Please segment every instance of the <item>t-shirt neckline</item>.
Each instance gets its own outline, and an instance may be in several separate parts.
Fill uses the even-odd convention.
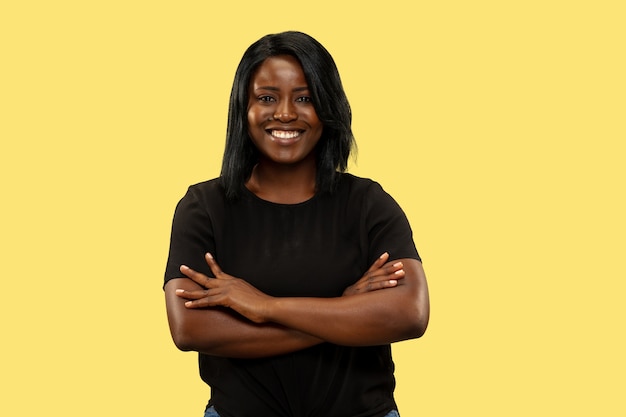
[[[264,199],[260,197],[250,190],[243,184],[243,189],[245,194],[251,199],[264,204],[277,207],[298,207],[307,205],[318,199],[319,191],[316,191],[313,196],[301,202],[295,203],[280,203],[274,202]]]

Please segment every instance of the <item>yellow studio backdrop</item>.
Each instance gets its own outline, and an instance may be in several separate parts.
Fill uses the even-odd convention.
[[[195,354],[176,351],[168,332],[161,289],[173,209],[189,185],[218,175],[223,148],[228,99],[235,68],[245,48],[263,34],[292,29],[308,32],[322,42],[335,57],[352,105],[359,155],[350,172],[376,179],[399,201],[410,219],[429,280],[432,306],[431,325],[424,338],[394,345],[398,382],[397,399],[403,416],[624,416],[624,360],[625,224],[625,11],[621,1],[585,1],[297,2],[292,3],[180,1],[59,1],[4,1],[0,7],[0,117],[2,204],[0,241],[3,289],[0,305],[2,335],[0,416],[200,416],[210,391],[198,378]]]

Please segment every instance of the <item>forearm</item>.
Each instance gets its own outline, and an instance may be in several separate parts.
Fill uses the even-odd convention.
[[[198,346],[196,341],[206,339],[202,336],[206,330],[212,352],[224,342],[229,346],[237,347],[237,341],[256,340],[258,330],[262,334],[266,327],[254,327],[254,323],[280,325],[272,330],[285,332],[285,344],[275,348],[297,350],[301,345],[321,341],[350,346],[375,345],[419,337],[424,333],[429,319],[429,303],[426,279],[420,262],[414,259],[400,259],[397,263],[403,266],[403,279],[391,288],[336,298],[288,298],[272,297],[259,291],[244,280],[224,274],[212,257],[207,256],[207,260],[216,279],[214,279],[183,266],[180,270],[194,281],[183,281],[187,288],[177,285],[178,292],[171,283],[169,293],[172,299],[168,304],[176,308],[168,312],[170,319],[185,324],[183,331],[178,332],[176,326],[170,326],[176,342],[176,334],[193,335],[190,349],[204,351],[204,345]],[[207,324],[218,325],[219,334],[214,336],[196,315],[207,311],[212,315],[219,314],[215,307],[226,307],[237,312],[251,321],[250,328],[239,329],[232,323],[223,324],[221,319],[213,319]],[[176,302],[176,296],[190,301]],[[196,314],[186,314],[185,309],[196,311]],[[188,347],[186,343],[177,343],[180,348]],[[227,348],[225,355],[233,355]],[[277,335],[266,341],[271,343]],[[176,320],[180,315],[184,320]],[[308,335],[317,339],[311,340]]]
[[[322,340],[297,330],[291,329],[276,323],[256,324],[228,309],[219,308],[197,309],[189,309],[184,306],[184,300],[174,294],[177,288],[192,290],[198,285],[187,279],[177,279],[169,282],[165,288],[168,319],[173,340],[179,349],[187,351],[196,351],[211,355],[238,358],[256,358],[280,355],[307,348],[319,344]]]
[[[341,345],[356,346],[379,345],[419,337],[423,332],[418,323],[405,315],[417,315],[415,311],[408,312],[404,309],[398,309],[396,304],[392,301],[385,301],[393,290],[387,289],[383,297],[383,291],[355,296],[329,299],[309,298],[277,298],[268,316],[268,320],[302,332],[306,332],[328,342]]]
[[[407,276],[400,286],[348,297],[322,299],[318,298],[274,298],[268,305],[266,313],[267,320],[315,336],[328,342],[343,345],[355,346],[384,344],[402,340],[420,337],[426,329],[429,317],[429,301],[425,278],[421,265],[418,261],[404,260]]]

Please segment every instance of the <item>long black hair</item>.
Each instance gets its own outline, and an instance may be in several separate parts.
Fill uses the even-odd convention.
[[[332,192],[335,188],[340,173],[347,169],[348,159],[352,150],[356,146],[351,127],[351,110],[335,63],[329,52],[316,40],[310,36],[300,32],[290,31],[281,33],[266,35],[251,45],[244,54],[236,71],[230,98],[226,142],[221,174],[223,184],[229,198],[237,197],[258,161],[258,151],[249,137],[247,113],[250,81],[257,68],[269,57],[280,55],[289,55],[295,57],[302,67],[316,113],[323,125],[323,133],[316,147],[317,159],[316,184],[318,192]]]

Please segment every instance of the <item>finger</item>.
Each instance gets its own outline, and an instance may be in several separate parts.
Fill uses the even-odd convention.
[[[206,297],[208,292],[205,290],[191,290],[177,289],[175,292],[176,295],[182,298],[190,300],[200,299],[201,298]]]
[[[205,259],[208,265],[216,278],[218,278],[223,272],[211,254],[207,252],[205,255]]]
[[[403,266],[402,262],[395,262],[393,263],[388,263],[376,270],[367,272],[364,276],[365,280],[370,281],[374,280],[387,279],[393,278],[397,274],[399,275],[404,273],[398,271],[403,271]]]
[[[196,271],[185,265],[181,265],[180,270],[184,275],[191,279],[195,282],[204,287],[208,287],[207,286],[209,282],[209,278],[205,275],[201,273]]]
[[[369,290],[371,291],[385,288],[389,288],[397,286],[398,282],[397,280],[383,280],[385,281],[374,282],[376,283],[371,283]]]
[[[400,266],[395,268],[373,276],[368,280],[371,282],[378,282],[382,281],[391,280],[401,279],[405,277],[405,271]]]
[[[178,289],[175,294],[186,300],[184,304],[186,308],[202,308],[211,307],[219,305],[218,299],[220,296],[219,290],[211,289],[203,291],[189,291]]]
[[[186,308],[202,308],[221,306],[224,299],[223,295],[219,289],[208,289],[200,298],[187,300],[184,304]]]
[[[404,278],[406,274],[404,270],[400,269],[393,272],[389,274],[383,274],[370,276],[362,280],[354,285],[354,289],[364,289],[367,291],[375,290],[375,289],[392,287],[397,285],[398,281]]]
[[[390,275],[390,274],[399,273],[399,271],[403,271],[404,266],[402,262],[393,262],[395,263],[390,263],[386,265],[382,268],[385,274]]]
[[[371,276],[390,275],[391,275],[397,271],[402,270],[404,266],[402,262],[397,261],[395,262],[389,262],[382,266],[378,269],[370,273]]]
[[[187,301],[184,303],[185,307],[190,309],[199,308],[203,308],[210,307],[214,305],[215,304],[211,302],[209,298],[205,297],[200,299]]]
[[[394,287],[398,285],[398,280],[392,279],[394,280],[384,280],[372,282],[368,282],[367,284],[360,286],[356,288],[356,292],[363,293],[375,291],[382,289],[390,288]]]
[[[388,260],[389,256],[388,252],[384,252],[380,257],[375,260],[366,273],[374,271],[382,267],[385,263]]]

